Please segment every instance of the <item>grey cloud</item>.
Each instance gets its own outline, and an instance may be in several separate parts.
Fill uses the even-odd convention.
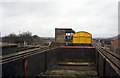
[[[12,32],[17,33],[18,33],[19,29],[22,32],[26,31],[30,31],[34,33],[32,34],[36,34],[40,36],[54,36],[54,28],[59,27],[67,27],[75,29],[76,31],[80,31],[85,30],[92,33],[95,36],[93,37],[97,37],[99,33],[101,38],[105,33],[105,35],[112,36],[116,35],[116,32],[117,28],[113,28],[117,26],[117,1],[113,0],[95,0],[91,1],[87,0],[83,1],[84,0],[79,1],[77,0],[74,2],[70,2],[67,0],[64,2],[52,2],[55,0],[51,0],[48,2],[4,2],[0,3],[0,5],[2,5],[3,16],[2,16],[3,18],[4,19],[0,20],[3,23],[2,28],[3,35],[6,35]],[[74,0],[70,0],[72,1]],[[79,2],[76,2],[77,1]]]

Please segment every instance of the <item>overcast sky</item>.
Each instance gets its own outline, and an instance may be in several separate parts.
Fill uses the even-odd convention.
[[[19,34],[19,30],[21,33],[24,32],[28,31],[32,32],[33,36],[35,34],[39,36],[46,37],[54,37],[55,32],[55,28],[71,28],[77,32],[80,31],[86,31],[91,33],[92,35],[93,33],[93,37],[109,37],[116,36],[118,33],[118,1],[120,0],[57,0],[38,0],[40,1],[34,0],[10,0],[5,0],[3,1],[1,0],[0,5],[0,31],[2,32],[2,36],[8,35],[8,34],[12,33]]]

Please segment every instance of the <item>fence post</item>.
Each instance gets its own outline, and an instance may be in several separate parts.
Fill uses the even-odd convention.
[[[47,69],[47,52],[45,50],[45,70],[44,71],[48,70]]]
[[[28,59],[25,55],[23,58],[24,63],[23,61],[24,67],[24,78],[27,78],[28,74]]]
[[[104,57],[103,64],[103,78],[106,78],[105,73],[106,75],[106,59]]]

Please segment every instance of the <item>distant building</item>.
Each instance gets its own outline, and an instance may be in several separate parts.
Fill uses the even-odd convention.
[[[111,42],[111,51],[115,52],[116,53],[120,54],[120,33],[118,36],[114,37],[112,41]]]
[[[0,55],[3,55],[15,52],[15,49],[19,46],[17,44],[9,43],[2,43],[4,42],[0,43],[0,48],[2,49],[0,53]],[[12,51],[11,52],[11,50],[12,50]]]
[[[59,43],[70,43],[71,41],[72,34],[76,32],[70,28],[55,28],[55,41]]]
[[[4,48],[5,46],[5,48],[8,47],[17,47],[18,45],[17,44],[9,43],[0,42],[0,47]]]

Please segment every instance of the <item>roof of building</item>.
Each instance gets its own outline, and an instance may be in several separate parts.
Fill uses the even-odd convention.
[[[75,31],[71,28],[55,28],[55,30],[65,30],[66,33],[75,33]]]
[[[113,38],[113,40],[120,39],[120,33],[119,35]]]
[[[4,47],[13,46],[17,46],[17,44],[9,43],[0,43],[0,47]]]

